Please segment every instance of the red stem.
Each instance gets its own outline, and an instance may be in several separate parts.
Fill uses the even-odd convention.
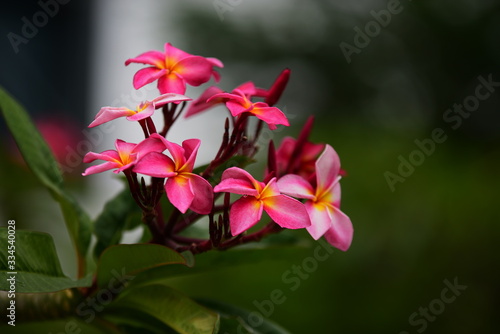
[[[148,128],[146,122],[147,121],[143,119],[138,121],[142,129],[146,139],[147,137],[148,139],[149,135]]]

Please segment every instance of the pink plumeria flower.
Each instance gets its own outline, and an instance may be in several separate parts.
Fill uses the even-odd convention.
[[[85,164],[98,160],[102,160],[106,161],[105,163],[87,168],[82,175],[85,176],[113,169],[115,174],[128,169],[134,165],[139,158],[151,152],[163,152],[166,148],[165,144],[157,138],[152,136],[144,140],[140,144],[129,143],[119,139],[116,140],[115,144],[116,150],[109,150],[99,153],[90,152],[86,154],[83,160]]]
[[[227,192],[244,195],[232,204],[230,211],[230,224],[232,236],[235,236],[247,230],[256,224],[261,218],[263,211],[267,212],[271,219],[283,228],[295,229],[309,227],[311,223],[306,210],[303,204],[297,200],[285,195],[281,194],[276,182],[276,178],[271,179],[267,184],[257,181],[249,173],[242,169],[237,167],[233,167],[224,171],[222,175],[222,181],[214,188],[214,192]]]
[[[330,145],[326,145],[325,149],[316,162],[316,181],[315,187],[302,177],[294,174],[289,174],[284,176],[278,180],[278,186],[282,192],[294,197],[306,199],[305,206],[312,222],[311,226],[307,228],[308,231],[315,240],[324,235],[328,242],[333,246],[345,252],[350,247],[353,236],[353,226],[349,217],[340,210],[340,203],[341,191],[339,182],[340,160],[336,152]]]
[[[165,43],[165,52],[155,51],[148,51],[134,58],[128,59],[124,64],[137,63],[152,65],[138,71],[134,76],[133,83],[135,89],[138,89],[154,81],[158,80],[157,86],[161,94],[170,93],[184,94],[186,90],[186,84],[194,86],[198,86],[210,80],[212,74],[217,82],[220,78],[218,73],[212,68],[217,67],[223,68],[222,62],[215,58],[206,58],[189,54],[172,46],[170,43]]]
[[[290,69],[285,69],[279,75],[269,90],[256,87],[253,82],[249,81],[242,84],[235,88],[232,92],[234,94],[239,94],[235,91],[239,90],[249,99],[253,97],[263,97],[268,106],[273,106],[278,100],[286,87],[290,76]],[[218,97],[211,99],[210,98],[217,94],[224,93],[224,91],[218,87],[214,86],[211,86],[202,93],[199,98],[192,102],[185,116],[185,118],[189,117],[220,104],[227,102],[228,98]]]
[[[151,101],[145,101],[139,104],[135,110],[123,107],[104,107],[100,109],[93,122],[88,126],[91,128],[121,117],[126,117],[127,120],[132,121],[137,121],[145,119],[153,115],[154,111],[168,103],[178,103],[184,101],[189,101],[193,99],[183,95],[172,93],[168,93],[159,96]]]
[[[207,214],[211,212],[213,204],[213,189],[209,182],[199,175],[192,173],[196,157],[201,141],[198,139],[189,139],[184,141],[181,146],[169,141],[157,134],[153,134],[150,138],[156,138],[162,140],[172,157],[172,158],[157,152],[152,152],[142,157],[136,164],[132,171],[142,174],[160,178],[168,178],[164,187],[168,198],[173,205],[184,214],[188,209],[200,214]]]
[[[276,129],[278,124],[289,126],[288,120],[283,112],[279,109],[275,107],[271,107],[267,104],[263,102],[258,102],[252,103],[244,90],[236,89],[231,93],[222,93],[213,95],[207,102],[209,102],[213,99],[218,98],[222,98],[227,99],[226,106],[234,117],[238,116],[246,112],[250,113],[268,124],[269,128],[273,130]]]

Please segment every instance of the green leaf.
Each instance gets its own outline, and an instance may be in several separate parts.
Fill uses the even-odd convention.
[[[132,244],[130,245],[123,244],[112,246],[108,248],[103,252],[98,264],[97,273],[97,282],[99,287],[106,287],[111,279],[115,278],[117,274],[134,279],[134,276],[141,272],[151,268],[175,265],[175,268],[182,267],[186,264],[186,260],[182,255],[167,247],[154,244]]]
[[[219,322],[219,318],[218,314],[198,304],[180,292],[167,286],[158,284],[132,288],[130,287],[117,297],[109,306],[110,311],[120,312],[120,310],[130,310],[138,314],[142,313],[151,316],[167,325],[179,333],[184,334],[213,334],[217,333]]]
[[[152,316],[146,313],[138,312],[132,309],[118,308],[120,307],[113,308],[112,306],[106,308],[104,312],[100,316],[104,319],[115,324],[120,328],[122,332],[134,334],[138,332],[143,333],[165,334],[167,333],[178,334],[163,322]]]
[[[268,235],[264,238],[258,242],[254,242],[245,244],[239,246],[239,248],[252,249],[261,249],[281,247],[308,247],[312,245],[309,239],[306,240],[300,236],[292,230],[284,230],[280,232]]]
[[[141,221],[140,217],[141,211],[133,199],[128,188],[126,188],[114,198],[106,203],[101,214],[97,218],[94,225],[94,232],[97,238],[97,242],[94,251],[94,255],[97,259],[107,246],[118,244],[122,237],[124,231],[135,228]]]
[[[74,334],[79,333],[106,334],[114,334],[112,333],[120,334],[116,331],[110,331],[110,327],[105,327],[99,324],[95,321],[91,324],[89,324],[76,317],[62,319],[31,322],[19,322],[16,318],[15,327],[6,324],[7,322],[2,321],[0,327],[0,333],[17,333],[21,334],[42,333],[70,333]]]
[[[259,312],[245,310],[217,302],[212,301],[208,302],[205,301],[200,303],[218,312],[221,318],[220,334],[238,333],[245,334],[291,334],[291,333],[271,320],[264,318]]]
[[[150,240],[152,239],[152,234],[147,226],[143,226],[143,227],[142,235],[138,243],[146,243]]]
[[[205,300],[196,300],[201,304],[219,313],[220,317],[220,327],[219,334],[230,334],[234,333],[249,334],[289,334],[291,333],[272,321],[262,316],[260,312],[245,310],[219,301]]]
[[[295,247],[273,247],[275,248],[260,249],[240,248],[223,251],[212,251],[196,255],[194,259],[194,265],[190,266],[164,266],[152,268],[137,275],[131,283],[131,285],[143,285],[147,284],[165,282],[174,277],[196,274],[227,268],[234,268],[238,266],[261,262],[265,259],[267,262],[270,258],[274,261],[287,260],[291,257],[297,256],[301,256],[302,249]]]
[[[7,124],[15,140],[24,159],[33,172],[43,184],[53,189],[58,189],[63,183],[63,179],[54,156],[42,137],[30,119],[27,113],[20,104],[16,101],[0,86],[0,108]]]
[[[16,283],[16,292],[22,293],[53,292],[75,287],[84,287],[92,285],[90,277],[75,281],[64,275],[60,265],[52,238],[49,234],[31,231],[16,230],[15,239],[8,239],[8,228],[0,228],[0,271],[0,290],[8,291],[10,287],[10,282],[6,279],[15,275]],[[16,274],[11,274],[11,272],[16,272]],[[14,262],[8,262],[14,260]]]
[[[80,206],[70,193],[61,188],[59,192],[51,192],[52,196],[59,204],[70,236],[73,244],[75,246],[78,259],[79,273],[79,277],[84,276],[87,272],[86,256],[91,239],[92,229],[91,221],[88,215]]]
[[[80,276],[84,273],[84,263],[86,254],[90,243],[91,231],[91,222],[88,216],[81,208],[71,195],[65,190],[62,175],[57,163],[50,149],[30,119],[28,114],[21,105],[2,88],[0,86],[0,109],[23,157],[27,164],[41,183],[48,189],[55,200],[59,203],[72,241],[75,246],[79,260]]]

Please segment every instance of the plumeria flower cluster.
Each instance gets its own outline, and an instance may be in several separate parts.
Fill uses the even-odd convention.
[[[290,125],[285,113],[275,106],[283,92],[290,77],[290,69],[283,70],[269,89],[257,88],[253,82],[246,82],[227,92],[216,86],[209,86],[196,100],[186,96],[186,85],[199,86],[213,79],[217,82],[221,79],[215,68],[223,68],[221,60],[189,54],[167,43],[162,51],[149,51],[126,61],[125,65],[136,63],[147,65],[136,72],[132,85],[137,89],[157,81],[159,96],[150,101],[144,101],[133,109],[126,107],[102,107],[89,127],[94,127],[122,117],[139,124],[145,138],[140,143],[130,143],[117,138],[114,149],[99,153],[89,152],[84,159],[87,164],[99,159],[105,162],[87,168],[83,176],[111,170],[125,175],[133,198],[143,212],[143,221],[150,228],[153,242],[171,247],[179,251],[189,250],[195,254],[212,249],[225,249],[248,242],[258,241],[266,235],[286,229],[306,229],[315,241],[324,236],[331,245],[344,251],[350,247],[354,230],[350,220],[340,209],[340,180],[343,173],[338,155],[330,145],[313,143],[308,140],[314,119],[309,118],[297,139],[286,136],[276,150],[273,140],[269,142],[267,167],[263,176],[260,180],[244,169],[254,158],[259,148],[257,144],[264,125],[271,130]],[[222,125],[221,144],[215,156],[206,166],[196,166],[197,153],[202,144],[199,139],[191,138],[178,143],[169,140],[168,132],[182,113],[187,119],[216,106],[225,106],[229,114]],[[208,239],[187,238],[180,233],[207,215],[209,222]],[[151,117],[160,108],[163,115],[163,126],[160,130]],[[161,198],[166,198],[172,210],[163,210]],[[170,212],[170,217],[163,217],[164,212]]]

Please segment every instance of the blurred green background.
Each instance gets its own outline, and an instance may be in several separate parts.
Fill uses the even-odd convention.
[[[396,1],[371,1],[224,1],[177,1],[175,15],[171,15],[182,41],[177,46],[191,53],[216,57],[224,61],[221,86],[228,90],[249,79],[266,88],[285,66],[293,69],[290,84],[279,104],[289,116],[292,126],[275,134],[274,141],[286,135],[296,136],[308,115],[316,115],[311,141],[330,143],[337,151],[348,174],[342,181],[342,210],[351,217],[355,229],[354,242],[347,253],[336,251],[309,273],[295,291],[282,275],[313,255],[315,243],[286,260],[262,259],[262,263],[176,280],[174,284],[191,296],[219,299],[258,312],[255,303],[269,298],[273,289],[283,290],[286,300],[275,307],[268,317],[295,333],[497,333],[500,304],[498,239],[500,229],[497,205],[500,131],[499,126],[500,86],[457,126],[443,118],[449,109],[475,95],[480,76],[500,83],[500,2],[491,0],[465,1],[399,1],[398,14],[391,14],[389,22],[372,31],[369,43],[346,59],[341,47],[345,42],[356,48],[357,29],[374,28],[375,17],[382,17]],[[425,140],[438,128],[443,129],[447,139],[435,147],[404,181],[390,186],[386,178],[386,172],[397,174],[400,163],[418,149],[414,140]],[[5,217],[28,207],[25,201],[19,210],[20,199],[26,196],[12,180],[12,164],[2,163],[2,207]],[[441,302],[446,281],[466,286],[451,304]],[[50,223],[51,210],[45,215],[34,199],[28,208],[40,210],[38,222]],[[23,82],[24,78],[2,77],[2,81]],[[86,186],[77,177],[74,191]],[[427,320],[421,309],[431,307]],[[33,198],[44,198],[30,187]],[[308,234],[294,231],[308,240]]]

